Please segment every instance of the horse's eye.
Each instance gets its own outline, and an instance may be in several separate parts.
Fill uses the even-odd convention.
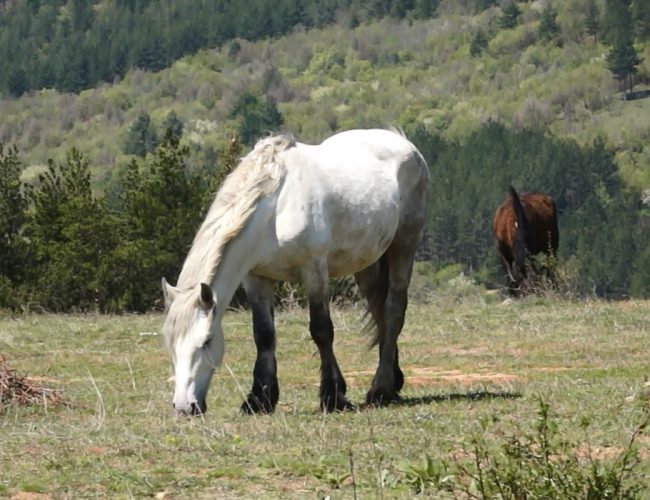
[[[208,337],[202,345],[201,347],[202,349],[206,349],[208,348],[211,341],[212,341],[212,337]]]

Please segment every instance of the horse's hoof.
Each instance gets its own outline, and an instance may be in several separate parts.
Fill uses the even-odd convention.
[[[391,393],[387,393],[383,391],[375,389],[368,390],[366,397],[366,406],[374,406],[378,407],[385,406],[400,400],[400,396],[395,392]]]
[[[245,401],[241,404],[240,410],[242,413],[251,415],[254,414],[270,414],[274,412],[275,405],[271,403],[268,399],[260,400],[256,395],[250,394]]]
[[[356,406],[348,400],[345,396],[341,394],[337,394],[334,398],[326,398],[321,401],[321,411],[327,413],[331,413],[341,411],[351,411],[356,410]]]

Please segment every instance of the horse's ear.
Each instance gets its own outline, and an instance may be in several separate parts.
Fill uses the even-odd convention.
[[[168,283],[164,277],[161,281],[162,285],[163,294],[164,296],[165,306],[167,309],[173,301],[177,295],[179,290]]]
[[[207,311],[214,305],[214,301],[213,292],[210,286],[205,283],[201,283],[200,303],[201,307]]]

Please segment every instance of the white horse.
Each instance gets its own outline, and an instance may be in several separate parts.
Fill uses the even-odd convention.
[[[166,311],[163,330],[175,370],[174,406],[180,414],[203,414],[206,410],[206,393],[214,371],[221,363],[224,352],[223,315],[238,285],[243,283],[251,306],[254,338],[257,349],[252,388],[241,408],[246,413],[269,413],[275,409],[279,396],[275,351],[276,341],[273,310],[275,281],[302,281],[309,302],[310,332],[321,356],[320,406],[324,412],[352,408],[345,396],[346,384],[333,351],[333,326],[329,315],[329,279],[353,273],[362,293],[366,297],[379,351],[379,364],[366,399],[369,404],[379,404],[397,399],[404,380],[398,361],[397,339],[403,325],[414,256],[424,222],[429,186],[429,171],[423,156],[401,133],[385,130],[352,130],[336,134],[319,145],[302,144],[283,134],[261,140],[224,182],[194,240],[175,287],[162,280]]]

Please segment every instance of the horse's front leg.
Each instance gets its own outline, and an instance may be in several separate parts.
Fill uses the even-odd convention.
[[[310,319],[309,328],[313,340],[318,347],[321,361],[320,406],[322,411],[329,412],[353,409],[354,405],[348,401],[345,396],[347,388],[345,381],[337,362],[333,349],[334,331],[329,310],[329,294],[328,285],[329,277],[327,270],[326,263],[319,263],[303,273],[303,282],[306,289],[309,302]]]
[[[241,407],[242,411],[246,413],[273,413],[279,398],[279,386],[277,376],[277,366],[275,354],[276,344],[276,334],[274,324],[273,304],[274,300],[274,282],[270,280],[249,276],[243,281],[252,310],[254,339],[257,351],[257,355],[253,372],[253,381],[251,390]]]

